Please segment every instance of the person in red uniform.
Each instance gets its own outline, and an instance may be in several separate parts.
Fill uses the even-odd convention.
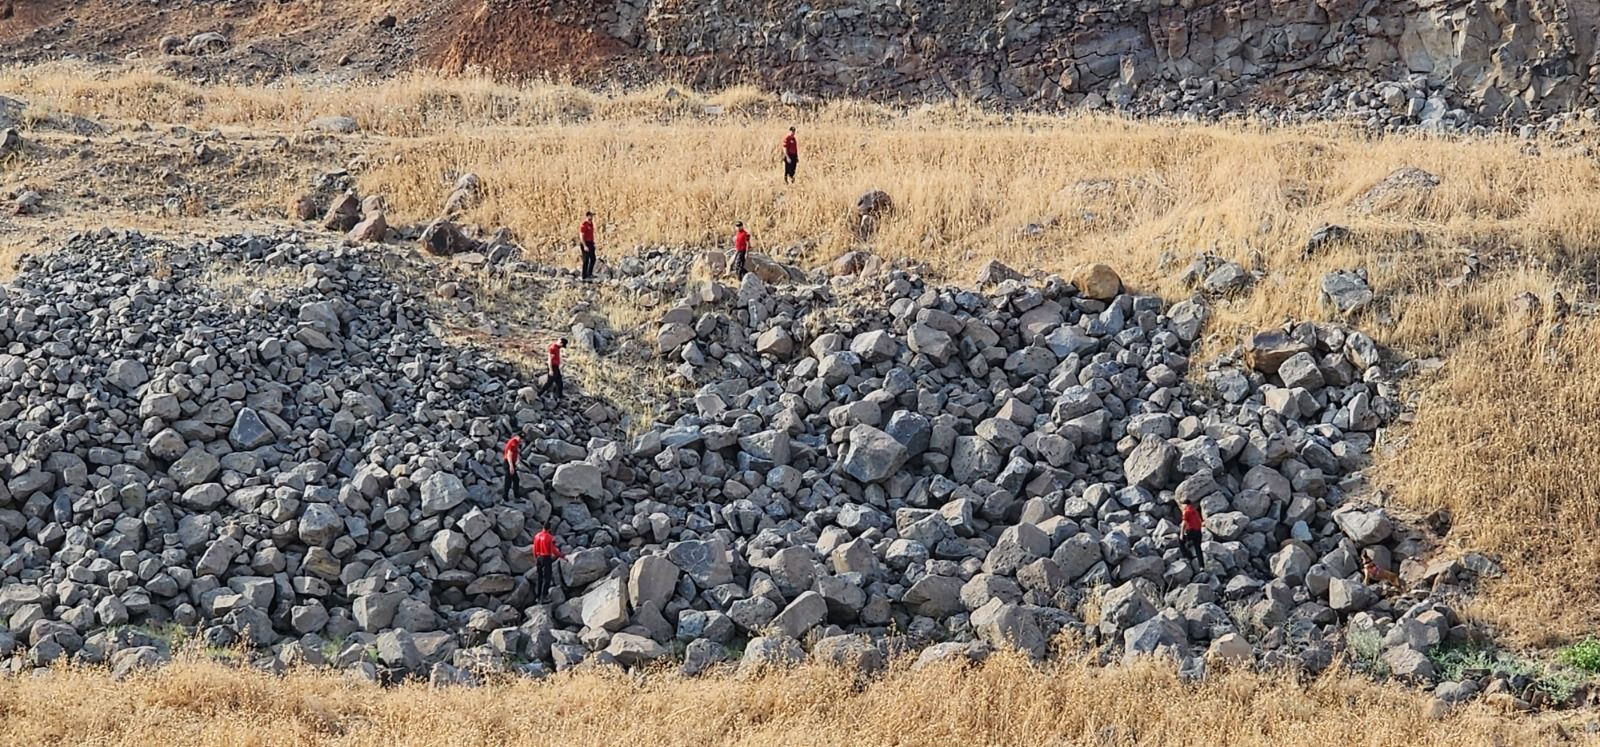
[[[506,442],[503,448],[503,456],[505,468],[504,486],[502,496],[502,501],[507,501],[514,497],[518,490],[517,469],[520,459],[520,453],[524,442],[520,435],[514,433]]]
[[[1181,526],[1180,549],[1183,555],[1193,561],[1197,568],[1205,568],[1205,561],[1202,548],[1202,530],[1203,522],[1201,514],[1197,506],[1193,502],[1186,501],[1181,504]]]
[[[532,553],[536,561],[536,593],[539,604],[546,603],[554,584],[554,566],[556,561],[565,556],[557,546],[554,535],[549,532],[548,528],[542,527],[532,540]]]
[[[548,347],[549,358],[549,373],[545,382],[540,391],[541,396],[553,388],[558,401],[563,395],[564,390],[561,370],[562,358],[562,351],[567,344],[567,338],[562,338]]]
[[[581,276],[584,281],[592,279],[596,262],[596,253],[594,217],[593,212],[585,212],[585,219],[580,226],[581,248]]]
[[[795,176],[798,159],[798,148],[796,136],[796,128],[791,126],[783,141],[784,159],[784,177],[787,184],[795,182]]]
[[[736,222],[736,232],[734,238],[735,264],[735,278],[741,280],[746,271],[746,258],[750,241],[750,234],[745,230],[743,222]]]

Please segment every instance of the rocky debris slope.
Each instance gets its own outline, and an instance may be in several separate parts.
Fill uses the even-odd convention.
[[[649,0],[486,0],[457,3],[313,4],[289,0],[272,6],[306,6],[292,29],[254,3],[176,0],[131,16],[123,0],[87,0],[65,13],[24,10],[0,41],[0,59],[20,63],[66,55],[101,62],[132,56],[148,57],[169,73],[206,80],[268,80],[297,73],[339,79],[392,74],[418,66],[571,79],[594,85],[637,84],[668,79],[711,89],[751,83],[784,92],[783,103],[804,105],[817,97],[853,96],[905,103],[959,98],[1015,107],[1113,109],[1131,113],[1213,118],[1243,113],[1272,120],[1355,119],[1377,129],[1451,130],[1517,125],[1530,130],[1600,108],[1599,5],[1573,0],[1199,0],[1180,3],[1137,0],[900,3],[721,4]]]
[[[400,284],[428,274],[418,259],[383,249],[309,245],[299,237],[239,237],[183,248],[110,232],[76,238],[55,255],[29,261],[0,295],[0,535],[1,650],[13,672],[66,659],[110,663],[119,673],[161,662],[171,651],[160,632],[174,625],[215,646],[246,645],[260,665],[327,664],[386,678],[425,674],[446,683],[513,668],[533,674],[588,662],[633,667],[671,659],[693,674],[742,652],[742,671],[813,657],[870,670],[908,649],[929,661],[1014,648],[1041,658],[1064,630],[1114,656],[1173,655],[1193,675],[1212,662],[1327,668],[1346,649],[1371,644],[1394,675],[1431,681],[1430,647],[1472,635],[1447,605],[1494,564],[1481,556],[1430,560],[1430,536],[1391,517],[1360,478],[1383,426],[1400,414],[1391,367],[1373,341],[1354,329],[1306,323],[1257,335],[1246,348],[1191,375],[1191,359],[1208,311],[1202,299],[1173,305],[1127,291],[1108,266],[1036,280],[994,265],[980,290],[938,286],[907,270],[829,279],[817,273],[771,285],[751,273],[735,288],[682,276],[657,279],[690,290],[657,330],[653,354],[672,359],[691,392],[666,420],[624,441],[605,403],[584,399],[547,407],[518,373],[492,356],[448,344],[440,318]],[[566,547],[561,587],[549,605],[532,599],[528,539],[547,523]],[[512,423],[534,427],[519,497],[500,502],[498,446]],[[252,290],[244,307],[227,303],[206,280],[219,265],[244,273],[291,271],[298,284]],[[1176,546],[1176,500],[1195,500],[1207,515],[1204,568],[1183,559]],[[1367,582],[1361,555],[1399,571],[1399,589]],[[623,273],[695,265],[658,256],[621,262]]]
[[[1597,106],[1596,37],[1600,16],[1593,4],[1556,0],[1381,2],[1374,0],[1207,0],[1178,4],[1149,0],[989,3],[962,0],[934,3],[811,4],[802,7],[750,5],[739,8],[642,0],[551,2],[549,17],[600,29],[660,65],[690,72],[696,85],[715,86],[756,81],[798,94],[924,100],[957,96],[989,102],[1049,106],[1113,107],[1129,111],[1211,117],[1237,112],[1291,119],[1352,116],[1378,128],[1459,128],[1473,125],[1533,122]],[[522,4],[517,0],[486,0],[477,18],[486,23]]]

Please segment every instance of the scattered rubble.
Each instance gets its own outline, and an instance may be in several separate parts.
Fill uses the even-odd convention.
[[[678,288],[685,301],[665,314],[653,347],[605,344],[594,354],[656,356],[672,363],[686,391],[660,421],[627,440],[604,404],[582,397],[555,406],[504,361],[442,341],[436,314],[398,283],[429,274],[421,259],[379,244],[327,245],[300,236],[230,237],[184,248],[105,231],[29,260],[0,294],[0,427],[1,618],[10,621],[10,672],[64,660],[107,663],[123,676],[172,655],[158,628],[175,625],[213,646],[245,645],[263,667],[308,663],[384,679],[412,676],[465,685],[490,672],[542,673],[592,662],[632,668],[665,659],[681,644],[685,673],[714,669],[743,641],[743,673],[812,656],[869,673],[893,653],[923,649],[918,664],[1012,648],[1043,658],[1062,631],[1125,656],[1170,655],[1189,673],[1210,665],[1327,668],[1367,630],[1394,676],[1430,683],[1429,647],[1472,635],[1450,609],[1452,595],[1498,569],[1485,557],[1435,560],[1429,535],[1389,515],[1362,479],[1377,435],[1400,414],[1394,373],[1368,337],[1344,326],[1302,323],[1256,335],[1242,352],[1209,363],[1198,386],[1187,375],[1205,306],[1136,294],[1106,265],[1035,280],[992,266],[982,291],[935,285],[904,269],[860,271],[841,283],[818,271],[770,285],[752,272],[735,288],[690,276],[692,263],[663,254],[624,260],[622,283]],[[218,262],[250,272],[289,268],[301,281],[288,289],[252,289],[246,309],[225,302],[200,279]],[[568,552],[552,603],[534,602],[527,541],[547,523]],[[498,447],[512,427],[531,429],[519,498],[500,502]],[[1196,501],[1208,519],[1203,567],[1183,559],[1176,545],[1177,500]],[[1363,555],[1399,572],[1401,589],[1370,585],[1360,572]]]

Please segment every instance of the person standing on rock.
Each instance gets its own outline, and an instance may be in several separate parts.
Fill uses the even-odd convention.
[[[594,215],[592,212],[585,212],[585,219],[580,226],[581,248],[581,278],[586,281],[592,279],[596,262],[596,253]]]
[[[1202,530],[1203,522],[1201,514],[1197,506],[1193,502],[1185,501],[1181,503],[1181,523],[1180,550],[1185,558],[1190,558],[1198,569],[1204,569],[1205,563],[1202,547]]]
[[[539,393],[542,396],[553,388],[555,395],[558,400],[562,398],[564,393],[563,379],[561,370],[562,360],[562,351],[568,342],[566,338],[561,338],[556,342],[551,344],[548,349],[549,359],[549,373],[546,380]]]
[[[502,501],[508,501],[518,494],[518,483],[517,472],[523,440],[519,434],[514,433],[503,446],[503,457],[505,464],[504,488],[502,494]]]
[[[798,148],[796,136],[796,128],[792,125],[783,141],[784,159],[784,178],[786,183],[794,183],[798,159]]]
[[[555,538],[546,527],[542,527],[532,541],[532,553],[536,562],[536,593],[539,604],[546,603],[554,584],[554,570],[555,562],[565,556],[557,546]]]
[[[747,268],[747,254],[749,247],[750,237],[742,222],[735,222],[736,232],[734,238],[734,248],[735,258],[734,277],[738,280],[742,280]]]

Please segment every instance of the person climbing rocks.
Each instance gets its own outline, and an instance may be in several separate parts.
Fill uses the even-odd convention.
[[[734,247],[735,257],[734,278],[742,280],[747,268],[747,254],[749,247],[750,237],[742,222],[735,222],[736,232],[734,238]]]
[[[783,141],[784,159],[784,178],[786,183],[794,183],[798,159],[798,146],[796,136],[796,128],[792,125]]]
[[[1185,557],[1191,559],[1200,570],[1206,566],[1202,546],[1202,530],[1203,522],[1200,510],[1193,502],[1185,501],[1181,503],[1180,550]]]
[[[563,397],[564,389],[561,369],[562,361],[562,351],[568,342],[566,338],[561,338],[556,342],[551,344],[548,349],[549,361],[549,373],[544,384],[538,393],[542,396],[553,388],[555,395],[558,400]]]
[[[504,487],[502,493],[502,501],[507,501],[518,495],[519,489],[517,472],[523,440],[520,434],[514,433],[503,446],[503,456],[505,467]]]
[[[554,585],[554,567],[557,560],[565,556],[558,547],[554,536],[546,527],[542,527],[532,540],[532,553],[536,562],[536,592],[538,603],[545,604]]]
[[[596,261],[596,253],[594,215],[592,212],[586,212],[584,221],[580,224],[581,252],[581,278],[586,281],[593,278]]]

